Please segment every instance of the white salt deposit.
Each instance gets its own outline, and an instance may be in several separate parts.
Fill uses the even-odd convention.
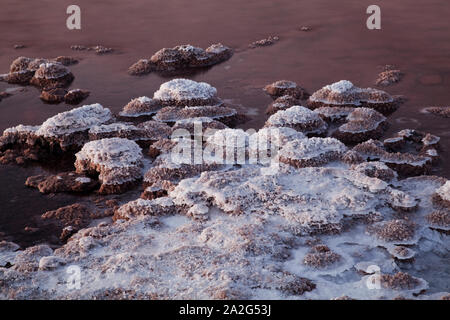
[[[436,192],[442,199],[446,201],[450,201],[450,181],[447,181],[444,185],[436,190]]]
[[[217,95],[217,89],[208,84],[203,82],[196,82],[191,80],[185,79],[174,79],[161,85],[158,91],[155,92],[153,98],[158,100],[165,101],[180,101],[196,99],[200,99],[205,100],[213,98]]]

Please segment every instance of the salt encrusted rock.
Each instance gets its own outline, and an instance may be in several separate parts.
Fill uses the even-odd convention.
[[[141,195],[141,198],[145,200],[152,200],[158,198],[167,196],[169,190],[171,190],[174,188],[174,184],[167,180],[159,180],[161,181],[157,181],[150,186],[146,187]]]
[[[437,160],[439,156],[436,149],[440,148],[439,147],[440,137],[426,133],[421,132],[416,130],[408,129],[404,129],[399,132],[392,138],[385,139],[383,143],[385,148],[389,151],[400,152],[408,152],[415,153],[419,155],[431,158],[433,160]]]
[[[277,98],[285,95],[293,97],[297,99],[304,100],[308,99],[309,95],[306,90],[297,85],[295,82],[286,80],[280,80],[268,85],[263,90],[273,98]]]
[[[42,124],[36,132],[36,135],[58,143],[63,150],[73,145],[82,145],[88,139],[88,130],[93,126],[107,123],[113,120],[112,112],[108,108],[104,108],[99,104],[93,104],[91,105],[87,105],[64,112],[60,113],[55,116],[48,119]]]
[[[108,138],[89,142],[84,145],[81,151],[76,154],[75,168],[78,173],[85,173],[91,175],[99,174],[99,179],[102,184],[100,188],[99,192],[103,194],[124,192],[136,183],[142,176],[143,157],[141,148],[133,141],[120,138]]]
[[[412,176],[425,174],[430,171],[432,159],[428,156],[419,155],[415,155],[408,153],[399,153],[401,152],[393,153],[387,152],[383,147],[383,143],[375,140],[369,140],[359,144],[352,149],[355,152],[364,159],[372,161],[374,160],[382,162],[394,170],[401,176]]]
[[[153,159],[157,158],[157,157],[163,153],[168,154],[178,143],[179,142],[175,139],[161,139],[153,143],[149,148],[148,155]]]
[[[253,43],[249,44],[249,48],[255,49],[253,48],[268,46],[273,44],[280,40],[278,36],[269,36],[267,38],[252,42]]]
[[[155,53],[150,59],[141,59],[130,67],[128,72],[132,75],[141,75],[149,73],[152,71],[171,72],[194,68],[208,67],[219,63],[229,59],[233,55],[233,51],[229,48],[219,43],[212,45],[205,50],[201,48],[190,45],[182,45],[171,48],[164,48]]]
[[[318,138],[314,137],[314,138],[299,140],[295,140],[287,143],[279,152],[279,161],[290,165],[296,168],[312,167],[316,167],[341,158],[347,150],[344,144],[333,138]]]
[[[426,219],[429,225],[429,227],[434,229],[446,231],[450,231],[450,211],[445,209],[443,210],[437,210],[430,213],[426,216]]]
[[[10,72],[6,75],[6,79],[4,79],[10,83],[19,84],[25,84],[23,85],[29,84],[36,71],[39,67],[40,64],[49,62],[48,60],[39,58],[40,59],[36,59],[24,57],[19,57],[13,61],[10,67]]]
[[[437,189],[433,197],[433,200],[437,205],[450,209],[450,181],[447,181],[444,185]]]
[[[86,90],[78,89],[73,89],[69,91],[68,91],[66,95],[64,97],[64,101],[68,104],[74,104],[72,105],[78,104],[80,103],[90,95],[90,91]]]
[[[228,126],[233,127],[242,120],[240,116],[235,109],[229,107],[223,106],[200,106],[198,107],[187,107],[183,108],[177,107],[166,107],[160,110],[153,118],[155,120],[168,123],[176,123],[177,121],[195,118],[200,118],[207,117],[221,122]]]
[[[0,268],[7,268],[11,267],[16,255],[18,254],[18,250],[20,249],[20,246],[12,242],[2,241],[0,241]]]
[[[350,169],[355,171],[360,172],[370,177],[377,178],[387,182],[389,182],[397,177],[396,172],[391,169],[385,164],[381,162],[375,161],[369,162],[364,162],[357,164],[353,164]]]
[[[204,82],[198,82],[187,79],[175,79],[168,82],[163,83],[160,87],[154,94],[153,99],[165,106],[177,106],[181,107],[190,106],[198,106],[213,105],[217,103],[217,89]]]
[[[132,99],[122,110],[119,115],[123,117],[130,118],[136,118],[140,117],[151,116],[155,114],[162,107],[158,101],[152,99],[144,96],[138,98]]]
[[[61,229],[60,240],[64,242],[68,240],[71,236],[81,229],[87,227],[91,220],[97,217],[96,215],[83,204],[76,203],[71,205],[59,208],[59,209],[46,212],[41,217],[42,220],[46,221],[55,225]]]
[[[303,259],[303,264],[307,265],[314,268],[323,268],[328,267],[332,265],[341,260],[341,256],[338,254],[330,250],[330,248],[325,245],[315,245],[310,251]]]
[[[440,116],[444,118],[450,118],[450,107],[446,106],[447,107],[439,107],[435,106],[437,107],[431,107],[425,108],[425,110],[426,112]]]
[[[271,115],[281,110],[285,110],[295,105],[300,105],[300,100],[290,95],[283,95],[279,97],[278,97],[270,104],[266,110],[266,114]]]
[[[114,51],[114,49],[110,48],[101,45],[91,46],[77,45],[73,45],[69,47],[73,50],[80,51],[93,51],[97,52],[95,53],[100,55],[103,54],[110,53]]]
[[[204,221],[208,219],[209,208],[207,205],[203,204],[195,204],[187,211],[187,215],[191,217],[195,220]]]
[[[28,178],[25,183],[26,186],[36,188],[42,193],[46,194],[50,193],[67,192],[74,192],[81,193],[93,191],[97,188],[99,184],[97,180],[88,177],[82,174],[78,174],[74,172],[64,172],[56,175],[42,175],[32,176]]]
[[[402,212],[411,212],[416,210],[418,206],[419,202],[419,201],[412,196],[400,190],[398,190],[392,189],[394,190],[390,190],[391,199],[389,203],[389,204],[394,210]]]
[[[306,108],[301,106],[294,106],[283,111],[279,111],[273,115],[269,117],[265,124],[265,127],[289,127],[301,132],[309,136],[322,136],[326,133],[328,126],[317,113]]]
[[[48,90],[44,90],[41,92],[40,99],[48,103],[59,103],[63,101],[65,96],[67,92],[68,91],[62,88],[53,88]]]
[[[415,231],[416,227],[414,223],[405,220],[397,219],[393,220],[381,222],[368,227],[368,232],[376,236],[380,240],[384,242],[390,243],[401,244],[411,244],[416,243],[417,239],[415,239]]]
[[[66,264],[66,263],[65,259],[55,256],[48,256],[46,257],[42,257],[39,261],[39,267],[38,267],[40,271],[44,271],[53,270],[57,268]]]
[[[381,114],[373,109],[365,108],[357,108],[346,117],[348,122],[340,126],[333,134],[334,137],[347,144],[353,144],[362,142],[371,139],[377,139],[381,137],[387,127],[386,118]]]
[[[389,248],[388,246],[388,251],[395,259],[403,261],[411,261],[417,253],[415,251],[407,247],[403,246],[390,246]]]
[[[375,195],[364,193],[367,197],[365,201],[361,202],[355,198],[364,197],[359,189],[361,184],[379,191],[386,187],[378,182],[370,186],[370,184],[380,180],[359,175],[350,171],[319,168],[306,168],[287,173],[281,170],[271,175],[262,175],[259,168],[246,168],[232,171],[203,172],[198,179],[194,178],[184,180],[169,194],[177,205],[189,206],[206,201],[230,214],[258,213],[278,216],[283,218],[278,223],[295,232],[302,234],[339,232],[344,211],[349,211],[344,208],[352,207],[353,214],[368,214],[364,209],[368,204],[369,199],[378,199],[375,201],[381,201],[379,194]],[[345,189],[345,200],[335,193]],[[316,198],[320,192],[320,201]],[[298,210],[300,202],[302,210]],[[336,178],[330,180],[330,175]],[[326,194],[321,192],[327,190]],[[295,185],[291,181],[296,181]],[[311,183],[314,179],[315,183]]]
[[[153,64],[147,59],[141,59],[129,67],[128,72],[131,75],[142,75],[150,73],[154,68]]]
[[[403,75],[403,74],[400,70],[394,69],[390,66],[387,66],[384,71],[379,74],[377,79],[375,83],[378,86],[389,86],[393,84],[397,83],[402,79]]]
[[[222,130],[228,128],[224,123],[220,122],[208,117],[197,117],[195,118],[189,118],[177,121],[172,128],[173,132],[176,132],[176,130],[187,130],[191,135],[196,136],[203,136],[208,137],[217,130]]]
[[[175,205],[171,198],[166,197],[162,197],[153,200],[149,200],[139,199],[129,202],[123,205],[117,209],[113,217],[114,220],[122,219],[127,220],[135,218],[141,215],[160,216],[164,215],[175,214],[177,210]]]
[[[63,65],[59,63],[50,63],[41,64],[30,81],[30,84],[37,86],[41,88],[46,88],[65,87],[69,85],[73,81],[74,77],[68,68]]]
[[[398,108],[398,104],[392,96],[385,92],[380,90],[369,88],[364,89],[356,87],[350,81],[344,80],[326,86],[312,94],[309,98],[307,104],[308,108],[315,109],[321,107],[365,107],[374,109],[383,114],[390,114]]]
[[[47,245],[35,245],[37,246],[29,247],[21,252],[17,254],[14,260],[13,269],[17,271],[26,273],[38,270],[39,264],[40,259],[45,256],[49,256],[53,254],[53,250]]]
[[[168,138],[172,131],[171,128],[164,123],[150,120],[151,121],[144,122],[137,125],[130,123],[115,123],[91,127],[89,131],[89,136],[90,140],[98,140],[106,138],[114,138],[114,137],[127,139],[135,141],[143,146],[147,146],[158,140]]]
[[[345,121],[350,114],[355,111],[355,107],[320,107],[314,110],[314,111],[318,113],[325,121],[330,122],[336,122]]]
[[[411,290],[419,288],[426,289],[427,285],[424,286],[424,280],[412,276],[406,273],[400,272],[393,275],[385,274],[380,275],[380,282],[382,287],[395,290]]]

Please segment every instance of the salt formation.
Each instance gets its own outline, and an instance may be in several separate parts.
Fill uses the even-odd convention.
[[[73,81],[74,77],[68,68],[61,64],[57,63],[50,63],[41,64],[34,74],[30,82],[31,84],[41,88],[46,88],[65,87],[69,85]]]
[[[141,75],[149,73],[153,71],[168,72],[173,72],[188,69],[206,67],[228,60],[233,54],[233,50],[219,43],[212,45],[205,50],[201,48],[190,45],[182,45],[171,48],[164,48],[155,53],[150,59],[141,59],[129,68],[129,73],[132,75]]]
[[[110,53],[114,51],[114,49],[110,48],[101,45],[91,46],[77,45],[73,45],[70,47],[72,50],[79,51],[95,51],[97,55],[98,53],[99,55],[103,54]]]
[[[306,100],[309,96],[305,89],[302,88],[292,81],[284,80],[280,80],[268,85],[263,90],[273,98],[276,98],[287,95],[301,100]]]
[[[120,193],[125,191],[135,184],[142,176],[143,155],[140,147],[133,141],[121,138],[106,138],[108,139],[97,140],[86,143],[81,150],[76,155],[75,168],[78,173],[85,173],[89,175],[97,175],[101,184],[99,192],[104,194],[113,193]]]
[[[130,119],[154,115],[160,108],[161,110],[161,105],[156,101],[152,99],[144,96],[138,98],[132,99],[122,110],[119,115],[125,118],[129,118]]]
[[[5,130],[0,138],[0,155],[1,162],[8,162],[16,160],[17,163],[21,164],[26,161],[37,161],[58,155],[64,152],[78,151],[85,142],[89,140],[88,131],[92,126],[109,123],[114,119],[109,109],[103,107],[99,104],[92,104],[60,113],[48,119],[41,126],[27,126],[21,125],[11,128]]]
[[[115,213],[113,219],[115,220],[122,219],[127,220],[135,218],[135,217],[144,215],[159,216],[171,214],[175,214],[176,210],[175,205],[171,198],[166,197],[162,197],[152,200],[138,199],[127,203],[118,208]]]
[[[381,137],[387,127],[386,118],[381,114],[373,109],[365,108],[357,108],[347,116],[347,122],[339,127],[333,134],[334,137],[348,144],[359,143],[371,139],[377,139]]]
[[[300,100],[290,95],[283,95],[279,97],[278,97],[270,104],[266,110],[266,114],[271,115],[281,110],[285,110],[295,105],[300,105]]]
[[[253,48],[268,46],[273,44],[280,40],[278,36],[269,36],[267,38],[252,42],[253,43],[249,44],[249,48],[255,49]]]
[[[429,108],[425,108],[425,111],[432,114],[440,116],[444,118],[450,118],[450,107],[427,107]]]
[[[373,161],[373,160],[382,162],[394,170],[401,176],[411,176],[424,174],[428,173],[431,169],[432,158],[425,155],[415,155],[410,153],[392,152],[388,152],[380,141],[374,140],[369,140],[355,146],[353,150],[357,155],[361,159]]]
[[[448,209],[450,208],[450,181],[447,181],[444,185],[437,189],[434,195],[434,201],[439,205]]]
[[[333,138],[318,138],[314,137],[309,139],[297,140],[292,141],[283,146],[279,153],[279,161],[285,163],[297,168],[302,168],[311,166],[316,167],[335,160],[340,160],[341,158],[347,150],[344,144]]]
[[[392,180],[397,177],[396,172],[391,169],[385,164],[383,162],[373,161],[368,162],[364,162],[357,164],[352,165],[350,169],[364,174],[367,176],[375,178],[388,182]]]
[[[415,236],[415,225],[409,221],[397,219],[389,221],[381,222],[369,227],[368,232],[372,233],[380,240],[384,242],[392,243],[397,244],[413,244],[417,242],[417,238]]]
[[[217,130],[222,130],[228,127],[223,123],[215,120],[209,117],[197,117],[195,118],[189,118],[177,121],[172,128],[173,131],[179,130],[186,130],[192,135],[198,135],[202,136],[203,135],[207,137],[211,134]]]
[[[350,81],[344,80],[326,86],[315,92],[309,97],[307,105],[309,108],[314,109],[321,107],[362,107],[371,108],[383,114],[387,114],[391,113],[397,109],[398,104],[392,96],[385,92],[380,90],[369,88],[364,89],[354,86]]]
[[[151,120],[136,125],[129,123],[120,123],[122,122],[94,126],[89,129],[89,140],[98,140],[106,138],[112,138],[114,137],[127,139],[135,141],[143,146],[147,146],[154,142],[159,141],[157,140],[168,138],[171,132],[171,128],[164,123]]]
[[[377,79],[375,83],[378,86],[388,86],[397,83],[402,79],[403,75],[403,74],[400,70],[396,69],[395,69],[391,66],[386,66],[384,71],[383,71],[379,74]]]
[[[426,220],[428,223],[430,228],[431,228],[444,231],[450,231],[450,211],[448,210],[443,209],[441,210],[437,210],[430,213],[426,216]]]
[[[88,90],[78,89],[72,89],[71,91],[70,89],[64,97],[64,101],[68,104],[74,104],[72,105],[78,104],[80,103],[90,95],[90,93]]]
[[[322,268],[327,267],[341,260],[341,256],[338,254],[331,251],[330,248],[325,245],[315,245],[310,251],[304,258],[303,261],[304,264],[315,268]]]
[[[280,111],[269,117],[265,124],[265,127],[288,127],[292,128],[309,136],[321,136],[325,135],[328,127],[327,125],[320,117],[317,113],[306,108],[301,106],[293,106],[288,109]]]
[[[19,84],[25,84],[23,85],[29,84],[34,75],[36,71],[42,63],[48,63],[49,61],[45,59],[34,59],[21,56],[14,60],[11,65],[9,74],[6,76],[6,80],[10,83]]]
[[[25,183],[26,186],[36,188],[42,193],[46,194],[50,193],[67,192],[88,192],[93,190],[98,187],[98,181],[94,179],[88,177],[83,174],[78,174],[74,172],[65,172],[55,175],[42,175],[32,176],[28,178]]]
[[[62,88],[50,88],[52,89],[44,90],[41,92],[40,99],[48,103],[60,103],[64,101],[64,98],[68,91]]]
[[[175,79],[168,82],[163,83],[160,87],[154,94],[153,99],[165,106],[177,106],[181,107],[190,106],[194,106],[213,105],[217,103],[217,89],[204,82],[197,82],[187,79]]]

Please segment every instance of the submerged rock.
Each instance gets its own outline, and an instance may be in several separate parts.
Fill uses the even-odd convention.
[[[171,72],[194,68],[208,67],[219,63],[229,59],[233,55],[233,51],[229,48],[219,43],[212,45],[205,50],[201,48],[190,45],[182,45],[171,48],[164,48],[155,53],[150,59],[141,59],[129,68],[129,73],[132,75],[141,75],[149,73],[153,71],[166,72]]]
[[[81,150],[76,155],[75,167],[77,172],[97,176],[101,184],[99,192],[103,194],[117,193],[121,193],[135,185],[138,180],[142,178],[142,166],[143,157],[141,148],[133,141],[121,138],[107,138],[105,139],[92,141],[85,144]]]
[[[67,94],[67,90],[66,90],[62,88],[52,88],[48,90],[44,90],[41,92],[40,99],[48,103],[59,103],[63,102],[66,94]]]
[[[86,90],[78,89],[72,89],[71,91],[70,89],[64,97],[64,101],[68,104],[78,104],[80,103],[90,95],[90,91]]]
[[[425,108],[425,111],[432,114],[443,117],[444,118],[450,118],[450,107],[427,107],[429,108]]]
[[[383,114],[388,114],[394,112],[398,107],[398,103],[392,96],[385,92],[380,90],[369,88],[364,89],[355,86],[350,81],[344,80],[326,86],[312,94],[309,98],[307,104],[308,108],[315,109],[321,107],[364,107],[374,109]]]
[[[391,66],[386,66],[384,71],[383,71],[379,74],[377,79],[375,83],[378,86],[389,86],[393,84],[397,83],[402,79],[403,75],[403,74],[400,70],[396,69],[395,69]]]
[[[249,48],[254,48],[267,46],[272,45],[278,41],[279,41],[279,37],[277,36],[270,36],[267,38],[252,42],[249,46]]]

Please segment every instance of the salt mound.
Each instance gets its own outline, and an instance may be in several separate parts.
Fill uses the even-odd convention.
[[[99,179],[102,184],[100,189],[100,193],[119,193],[124,191],[136,183],[142,176],[142,165],[143,157],[141,149],[134,141],[120,138],[109,138],[107,139],[97,140],[86,143],[81,150],[76,155],[75,167],[78,173],[85,173],[93,175],[99,173]]]
[[[304,100],[308,98],[309,96],[305,89],[302,88],[292,81],[280,80],[266,86],[264,89],[265,92],[274,98],[277,98],[285,95],[293,97],[297,99]]]
[[[229,59],[233,53],[232,49],[221,44],[217,43],[212,45],[205,50],[201,48],[190,45],[182,45],[171,48],[164,48],[155,53],[150,59],[141,59],[129,68],[129,73],[133,75],[141,75],[149,73],[152,71],[169,72],[173,73],[174,72],[187,69],[206,67],[222,62]]]
[[[68,68],[63,65],[59,63],[50,63],[44,63],[39,66],[30,82],[32,84],[42,88],[66,87],[73,81],[74,77]]]
[[[308,107],[315,109],[321,107],[365,107],[374,109],[384,114],[393,112],[398,108],[397,104],[392,96],[385,92],[380,90],[369,88],[363,89],[355,86],[350,81],[344,80],[326,86],[312,94],[308,100]]]
[[[314,137],[314,138],[299,140],[295,140],[287,143],[279,152],[279,160],[284,163],[289,164],[297,168],[300,168],[314,166],[319,166],[334,160],[337,160],[341,158],[347,150],[344,144],[333,138],[318,138]]]
[[[298,105],[300,104],[300,100],[292,96],[288,95],[284,95],[277,98],[270,104],[266,110],[266,114],[271,115],[281,110],[285,110],[293,106]]]
[[[367,140],[380,138],[386,128],[386,118],[381,114],[373,109],[365,108],[357,108],[346,117],[348,122],[339,127],[333,134],[333,136],[345,143],[359,143]]]
[[[450,211],[448,210],[437,210],[430,213],[426,216],[426,219],[429,225],[429,227],[434,229],[446,231],[450,231]]]
[[[265,124],[266,127],[289,127],[304,133],[308,135],[322,135],[326,133],[327,128],[327,124],[322,120],[318,114],[304,107],[300,106],[293,106],[288,109],[280,111],[269,117]]]
[[[120,113],[120,116],[133,118],[144,116],[149,116],[154,114],[161,108],[160,103],[156,101],[145,96],[143,96],[138,98],[132,99],[123,109]]]
[[[215,120],[209,117],[197,117],[195,118],[190,118],[179,120],[175,123],[173,127],[172,126],[173,131],[180,129],[187,130],[192,135],[204,135],[208,136],[212,134],[217,130],[227,129],[227,126],[223,123]]]
[[[118,208],[115,213],[113,218],[114,220],[123,219],[127,220],[132,219],[140,215],[158,216],[177,213],[177,210],[171,198],[163,197],[151,200],[138,199],[127,203]]]
[[[314,111],[318,113],[325,121],[330,122],[336,122],[345,120],[349,114],[351,114],[356,109],[353,107],[320,107],[314,110]]]
[[[166,106],[178,106],[182,107],[187,106],[193,106],[212,105],[216,103],[217,89],[204,82],[198,82],[187,79],[174,79],[161,85],[159,89],[154,94],[153,100],[154,99]]]
[[[90,127],[106,123],[112,120],[113,116],[110,110],[98,104],[93,104],[91,105],[87,105],[64,112],[58,114],[48,119],[44,122],[36,133],[40,136],[47,137],[53,137],[57,138],[79,132],[87,131]]]
[[[397,177],[396,172],[391,169],[385,164],[383,162],[375,161],[368,162],[363,162],[359,164],[354,164],[350,169],[355,171],[360,172],[370,177],[377,178],[382,180],[388,182],[392,180]]]

